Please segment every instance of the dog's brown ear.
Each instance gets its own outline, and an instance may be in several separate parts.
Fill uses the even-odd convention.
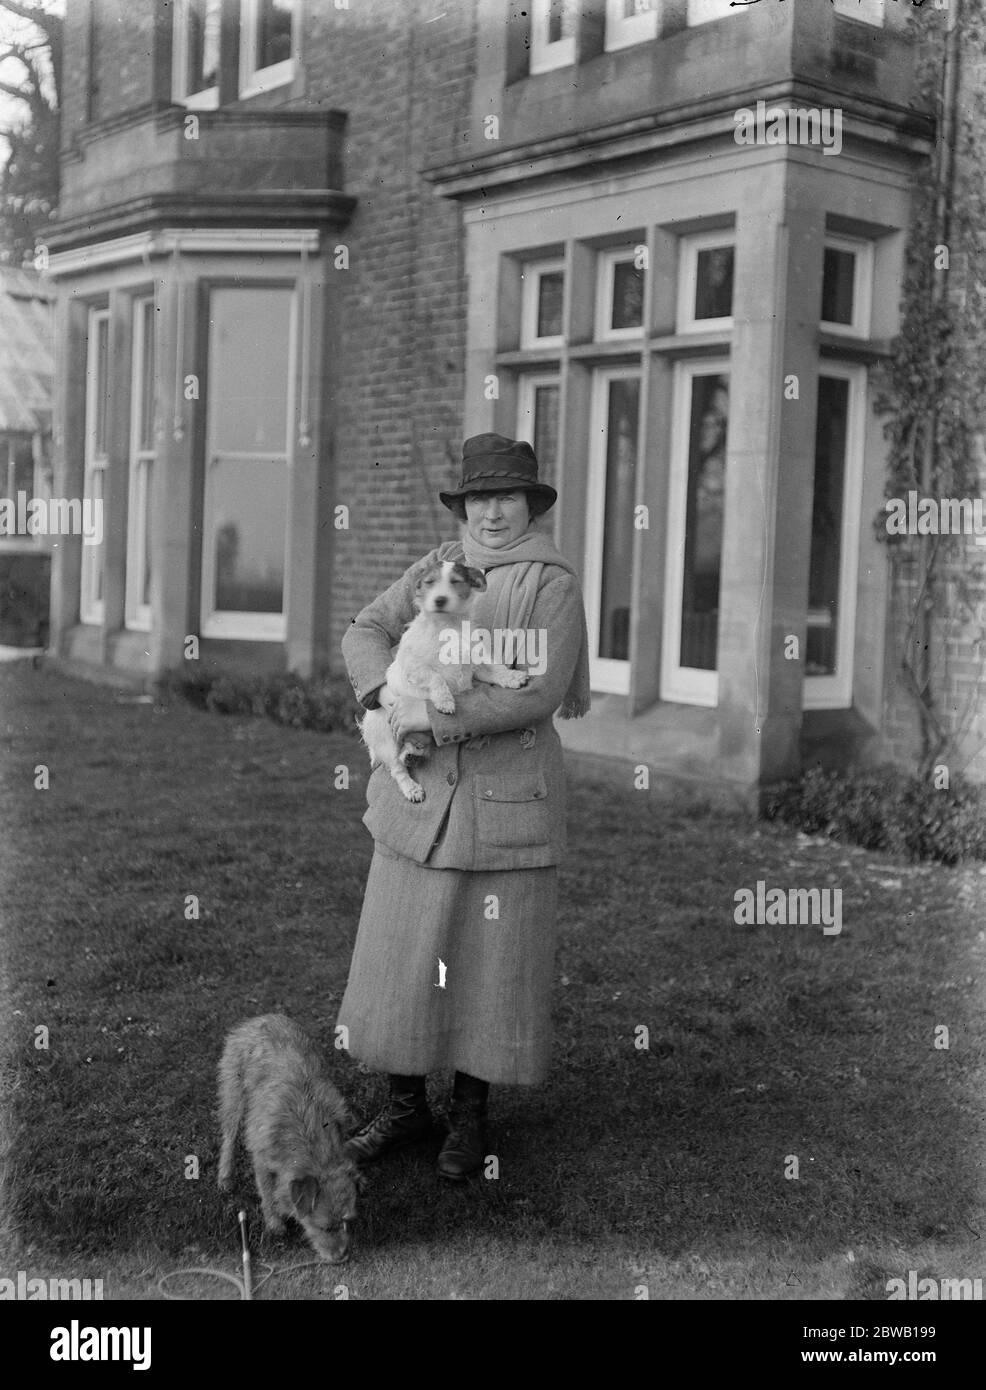
[[[469,567],[464,567],[470,586],[481,592],[485,591],[488,587],[486,578],[483,572],[477,568]]]
[[[291,1179],[289,1192],[292,1203],[301,1216],[310,1216],[319,1194],[319,1185],[317,1179],[312,1174],[304,1177]]]

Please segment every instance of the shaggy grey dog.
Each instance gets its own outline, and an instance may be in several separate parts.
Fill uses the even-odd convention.
[[[264,1015],[247,1021],[229,1031],[219,1066],[219,1114],[222,1137],[218,1186],[227,1191],[232,1184],[235,1139],[244,1123],[244,1141],[251,1158],[267,1230],[283,1233],[285,1216],[298,1220],[319,1258],[336,1264],[348,1256],[351,1226],[356,1219],[359,1173],[342,1148],[349,1114],[312,1041],[298,1025],[284,1015]]]

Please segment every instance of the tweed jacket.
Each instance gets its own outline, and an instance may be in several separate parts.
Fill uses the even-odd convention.
[[[546,668],[519,691],[479,683],[456,697],[456,713],[447,716],[426,703],[435,745],[424,760],[414,763],[414,775],[426,793],[421,803],[407,802],[385,767],[376,767],[369,780],[364,822],[377,843],[420,863],[435,867],[480,870],[542,867],[559,863],[566,844],[565,792],[562,747],[551,717],[562,702],[575,669],[582,633],[582,593],[577,578],[559,566],[545,563],[529,626],[546,632]],[[414,618],[413,589],[420,570],[435,560],[462,559],[461,542],[446,542],[420,560],[355,618],[342,641],[342,651],[357,698],[366,709],[378,707],[377,695],[405,626]]]

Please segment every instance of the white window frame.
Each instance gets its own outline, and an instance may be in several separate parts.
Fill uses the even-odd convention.
[[[605,38],[604,43],[605,51],[614,51],[654,39],[658,33],[659,8],[663,0],[637,0],[637,13],[627,18],[623,12],[623,0],[606,0]]]
[[[562,256],[549,259],[526,262],[522,267],[521,318],[521,348],[561,347],[565,342],[564,328],[566,320],[566,307],[569,288],[566,261]],[[562,322],[563,330],[562,334],[537,337],[541,276],[559,272],[563,274],[563,299]]]
[[[591,417],[586,498],[586,526],[583,591],[585,596],[590,664],[590,687],[595,692],[629,695],[632,661],[596,657],[599,643],[601,584],[602,576],[608,434],[607,428],[610,382],[620,379],[636,379],[641,385],[641,403],[643,399],[643,370],[639,365],[597,368],[593,375],[591,390]],[[643,411],[638,420],[637,462],[640,468],[643,458],[641,446]]]
[[[217,109],[219,102],[219,89],[217,84],[194,94],[188,94],[188,25],[190,0],[175,0],[173,23],[172,64],[172,100],[191,109]]]
[[[534,439],[536,418],[536,393],[539,388],[556,387],[559,393],[559,427],[561,423],[562,383],[560,372],[524,373],[519,376],[517,391],[516,439],[528,441],[536,450],[536,444]],[[559,458],[556,462],[555,476],[552,484],[558,496],[552,511],[553,533],[557,543],[563,484],[561,462]]]
[[[131,415],[125,591],[125,625],[129,630],[150,631],[152,616],[151,605],[140,601],[140,596],[146,559],[145,548],[147,531],[146,518],[152,505],[151,490],[147,487],[148,475],[152,477],[156,459],[152,421],[152,448],[141,447],[140,433],[144,378],[147,367],[144,357],[143,320],[147,305],[151,305],[152,323],[156,326],[154,295],[142,295],[134,299],[132,308]]]
[[[529,74],[533,76],[575,63],[575,33],[549,43],[550,0],[531,0],[531,40]],[[565,0],[572,8],[576,9],[576,0]]]
[[[285,642],[287,633],[290,596],[291,525],[294,478],[294,442],[297,432],[297,387],[299,319],[298,286],[279,285],[290,294],[289,338],[286,434],[283,453],[272,451],[218,451],[214,448],[212,416],[207,403],[206,463],[203,496],[202,554],[200,604],[200,624],[202,637],[215,639]],[[283,461],[285,472],[285,513],[283,603],[281,614],[229,610],[216,611],[211,607],[215,588],[215,547],[209,529],[211,515],[212,464],[217,457],[228,459]],[[236,288],[246,290],[270,287],[252,284],[247,280],[239,283]],[[212,344],[210,335],[209,349],[210,359]]]
[[[726,356],[677,362],[674,371],[665,579],[664,620],[662,634],[661,681],[660,698],[665,701],[705,707],[717,707],[720,673],[680,665],[688,475],[693,380],[696,376],[721,375],[731,380],[730,359]],[[728,481],[731,415],[727,427],[726,454],[726,476]]]
[[[293,0],[292,31],[292,58],[264,67],[256,67],[255,60],[259,36],[259,0],[241,0],[239,80],[239,96],[244,99],[293,82],[299,68],[302,9],[301,0]]]
[[[734,254],[734,280],[733,289],[735,295],[735,254],[736,240],[734,231],[721,229],[688,235],[681,238],[680,243],[676,326],[678,334],[731,331],[733,327],[733,316],[710,319],[696,319],[694,315],[697,284],[697,265],[699,253],[706,249],[732,247]]]
[[[107,326],[107,378],[110,370],[109,335],[109,308],[94,308],[89,309],[86,362],[86,416],[84,442],[84,468],[83,499],[93,497],[92,478],[97,472],[103,475],[103,536],[100,545],[88,545],[83,540],[80,573],[80,621],[85,624],[103,625],[105,618],[105,600],[95,598],[97,576],[102,573],[104,589],[106,580],[105,557],[106,531],[105,518],[109,453],[96,454],[98,344],[99,324],[105,322]],[[107,433],[110,429],[108,379],[104,386],[106,394]]]
[[[856,338],[868,338],[871,330],[874,251],[873,242],[865,239],[833,235],[825,235],[824,248],[852,253],[855,258],[852,322],[847,325],[820,319],[820,328],[827,333]]]
[[[830,675],[806,675],[803,684],[803,709],[844,709],[852,707],[859,559],[860,521],[868,383],[866,366],[822,359],[818,375],[849,380],[849,391],[842,521],[840,535],[840,560],[836,654],[836,671]]]
[[[634,247],[624,247],[598,251],[595,314],[595,341],[638,339],[644,334],[649,288],[646,268],[643,272],[644,284],[642,311],[642,323],[638,326],[618,329],[607,326],[612,316],[615,265],[626,262],[634,263],[637,243]]]
[[[847,18],[876,27],[883,27],[885,23],[885,5],[884,0],[833,0],[835,14],[842,18]]]

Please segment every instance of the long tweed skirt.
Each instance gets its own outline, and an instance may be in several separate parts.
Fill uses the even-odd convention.
[[[535,1084],[548,1072],[551,1037],[550,1017],[556,934],[557,870],[553,867],[500,871],[428,868],[377,845],[371,862],[347,987],[337,1020],[348,1029],[349,1054],[376,1070],[414,1076],[438,1069],[459,1070],[494,1083]]]

